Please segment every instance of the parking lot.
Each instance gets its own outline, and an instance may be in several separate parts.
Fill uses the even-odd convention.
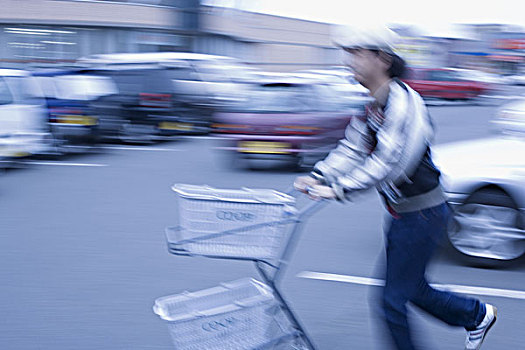
[[[30,159],[22,167],[5,172],[0,178],[0,244],[4,252],[0,255],[1,305],[0,347],[6,349],[171,349],[171,342],[166,326],[151,310],[156,297],[214,286],[221,282],[256,275],[252,264],[236,261],[181,257],[168,254],[164,237],[164,227],[176,225],[176,200],[170,188],[173,183],[206,184],[221,188],[237,188],[241,187],[287,189],[298,174],[284,169],[252,171],[232,168],[213,150],[216,141],[207,135],[144,146],[117,144],[103,146],[95,152],[52,159]],[[384,213],[376,193],[369,193],[358,202],[345,205],[332,203],[309,220],[283,282],[283,291],[320,349],[363,349],[382,348],[384,340],[377,328],[377,319],[369,310],[368,302],[377,282],[376,263],[382,247],[381,219]],[[504,269],[483,269],[462,265],[457,256],[444,250],[435,260],[429,271],[431,281],[444,287],[475,295],[498,306],[501,318],[483,349],[517,349],[525,340],[525,336],[515,328],[525,320],[524,261],[520,261]],[[498,106],[455,105],[429,107],[437,126],[437,143],[492,136],[489,123]],[[417,311],[412,314],[415,330],[428,349],[457,349],[463,345],[464,330],[444,326]]]

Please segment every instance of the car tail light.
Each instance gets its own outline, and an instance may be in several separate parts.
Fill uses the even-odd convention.
[[[144,93],[139,94],[140,103],[139,101],[140,106],[144,107],[159,108],[165,108],[170,107],[171,103],[171,94],[164,94]]]
[[[61,115],[66,114],[82,114],[82,109],[76,108],[50,108],[50,113],[53,114]]]
[[[220,133],[244,133],[248,132],[250,129],[249,125],[235,124],[234,124],[213,123],[211,126],[214,131]]]
[[[319,133],[322,129],[322,128],[310,126],[304,126],[288,125],[284,125],[274,128],[275,132],[279,134],[300,135],[313,135]]]

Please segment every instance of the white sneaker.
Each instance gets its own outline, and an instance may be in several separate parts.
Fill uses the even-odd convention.
[[[485,304],[486,309],[486,313],[482,321],[479,326],[475,330],[467,331],[467,335],[465,343],[465,350],[476,350],[480,349],[486,335],[496,321],[497,317],[497,308],[489,304]]]

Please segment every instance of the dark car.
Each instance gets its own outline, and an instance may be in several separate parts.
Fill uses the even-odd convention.
[[[76,150],[80,147],[91,147],[99,141],[99,120],[89,104],[94,100],[102,96],[116,93],[116,88],[111,79],[83,74],[77,71],[61,70],[52,70],[32,73],[42,90],[46,99],[49,126],[59,150],[64,151]]]
[[[87,74],[111,78],[117,86],[118,93],[103,96],[93,102],[92,106],[99,117],[100,131],[104,138],[135,142],[148,142],[190,133],[202,133],[208,131],[209,121],[204,117],[205,112],[179,100],[173,88],[172,76],[178,73],[173,70],[162,67],[150,65],[146,66],[130,65],[119,67],[113,67],[109,69],[94,69],[84,70]]]
[[[270,81],[259,84],[250,97],[224,111],[216,113],[214,117],[213,131],[219,138],[220,145],[218,149],[225,151],[234,156],[235,164],[240,160],[256,161],[263,160],[282,161],[288,164],[294,164],[302,168],[307,168],[326,155],[344,135],[344,130],[352,117],[362,113],[362,106],[351,105],[335,90],[328,85],[303,79],[281,77],[277,78],[273,77]]]
[[[246,89],[251,79],[250,68],[232,58],[228,57],[180,52],[158,52],[156,53],[126,53],[90,56],[78,60],[78,65],[97,74],[111,76],[117,83],[119,90],[118,96],[111,96],[103,99],[99,105],[103,114],[109,117],[107,125],[112,125],[124,118],[131,118],[116,133],[122,138],[145,137],[160,138],[178,134],[200,134],[209,132],[211,119],[214,112],[231,103],[236,101],[247,93]],[[119,116],[117,111],[123,111]]]
[[[459,74],[456,70],[443,68],[410,68],[407,73],[407,77],[403,80],[415,90],[424,98],[460,99],[470,99],[475,98],[489,90],[490,88],[489,84],[473,80],[466,79],[463,75]]]

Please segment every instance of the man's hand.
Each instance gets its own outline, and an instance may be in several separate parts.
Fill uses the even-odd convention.
[[[300,176],[295,179],[294,184],[294,188],[299,191],[303,193],[308,194],[308,188],[321,184],[320,181],[310,176]]]
[[[323,185],[315,185],[313,186],[309,186],[308,189],[308,194],[310,198],[314,200],[327,199],[334,199],[338,198],[332,187],[327,186]]]

